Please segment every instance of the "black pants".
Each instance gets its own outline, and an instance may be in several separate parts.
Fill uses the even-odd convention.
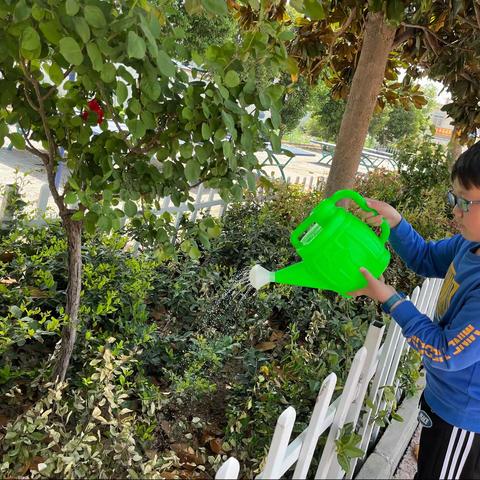
[[[418,420],[422,425],[418,463],[418,471],[415,478],[420,480],[439,479],[480,479],[480,434],[458,428],[444,421],[430,409],[422,395]]]

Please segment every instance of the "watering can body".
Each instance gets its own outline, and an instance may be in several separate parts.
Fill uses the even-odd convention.
[[[302,261],[272,273],[271,280],[280,283],[317,288],[334,291],[344,296],[349,292],[363,288],[368,283],[358,269],[364,267],[377,278],[384,272],[390,262],[390,254],[385,246],[390,232],[389,225],[383,219],[380,237],[366,224],[353,214],[335,204],[342,199],[352,199],[364,210],[373,211],[359,194],[350,190],[340,190],[316,206],[309,215],[291,234],[291,242]]]

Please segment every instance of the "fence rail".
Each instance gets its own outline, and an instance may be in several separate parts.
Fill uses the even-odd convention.
[[[175,216],[175,228],[178,229],[183,215],[188,214],[190,220],[195,221],[199,215],[213,215],[222,217],[227,208],[227,204],[219,195],[217,190],[205,188],[202,183],[192,194],[194,197],[192,212],[187,202],[183,202],[179,206],[175,206],[170,197],[166,197],[160,200],[160,209],[154,212],[159,215],[165,212],[168,212]],[[38,199],[34,207],[35,211],[36,222],[41,223],[43,218],[48,212],[48,204],[51,197],[50,191],[47,183],[44,183],[40,189]],[[323,184],[323,177],[307,176],[304,177],[299,176],[295,177],[287,177],[286,184],[296,184],[307,190],[311,191],[319,189]],[[14,186],[10,185],[5,185],[3,195],[0,196],[0,222],[9,221],[8,203],[9,205],[9,196],[14,193]],[[264,198],[267,192],[264,188],[259,186],[256,193],[259,197]],[[282,181],[281,177],[277,178],[273,172],[268,178],[276,180]],[[51,212],[54,216],[57,212]]]
[[[402,354],[409,348],[402,335],[400,327],[393,320],[389,324],[383,344],[381,342],[384,335],[385,326],[381,322],[373,321],[369,327],[364,344],[356,353],[341,395],[335,401],[331,402],[336,384],[336,375],[332,373],[326,377],[322,384],[307,428],[290,443],[290,438],[294,427],[296,415],[295,409],[290,406],[278,417],[267,457],[262,470],[256,479],[280,479],[295,465],[292,479],[307,479],[319,437],[329,429],[328,435],[314,478],[319,479],[330,478],[335,479],[352,478],[357,470],[357,463],[365,458],[352,460],[347,475],[337,461],[335,442],[343,426],[351,422],[361,437],[360,447],[365,453],[378,437],[379,429],[372,420],[387,405],[383,395],[385,385],[399,389],[395,378]],[[416,287],[412,293],[411,300],[423,314],[432,316],[443,281],[443,279],[426,279],[420,287]],[[216,479],[238,479],[240,472],[240,463],[232,456],[217,470]],[[373,410],[364,403],[367,397],[374,404]],[[362,408],[367,410],[358,422]]]

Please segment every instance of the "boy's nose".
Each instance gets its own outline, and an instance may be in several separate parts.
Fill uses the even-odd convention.
[[[461,209],[456,205],[455,205],[453,209],[453,213],[455,217],[461,218],[463,215],[463,213]]]

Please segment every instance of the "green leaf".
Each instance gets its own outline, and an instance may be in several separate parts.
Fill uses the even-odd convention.
[[[165,161],[162,166],[162,170],[163,176],[167,179],[172,177],[173,173],[173,163],[169,161]]]
[[[229,70],[225,76],[224,81],[227,86],[227,87],[232,88],[238,86],[240,82],[240,78],[237,72],[233,70]]]
[[[101,73],[101,79],[106,83],[110,83],[114,81],[116,76],[116,71],[115,66],[111,63],[106,63],[108,64],[104,64]]]
[[[17,2],[16,3],[13,18],[15,22],[21,22],[27,19],[30,15],[31,10],[30,9],[26,4],[25,0],[21,0]]]
[[[228,13],[227,3],[226,0],[202,0],[202,4],[206,11],[209,13],[213,15],[227,15]]]
[[[199,14],[202,12],[202,4],[200,0],[185,0],[185,2],[184,6],[186,11],[189,16]]]
[[[41,49],[40,37],[35,29],[29,26],[24,29],[22,36],[21,48],[25,50],[33,51]]]
[[[106,232],[110,231],[112,227],[112,221],[110,217],[106,215],[100,215],[97,225],[100,230]]]
[[[86,45],[87,53],[92,63],[92,65],[93,69],[99,72],[102,71],[103,65],[103,61],[101,53],[98,47],[95,43],[91,42]]]
[[[201,169],[199,162],[194,158],[189,160],[188,160],[185,166],[185,176],[188,181],[192,182],[198,180],[200,175]]]
[[[211,131],[210,126],[206,123],[202,123],[201,132],[202,130],[202,137],[204,140],[208,140],[211,136]]]
[[[141,111],[141,107],[140,103],[137,98],[132,98],[129,103],[129,107],[128,107],[132,112],[133,113],[137,115],[140,114]]]
[[[70,204],[71,205],[76,203],[78,199],[77,194],[74,192],[69,192],[65,195],[64,199],[66,204]]]
[[[167,55],[165,51],[159,49],[157,56],[157,65],[163,75],[167,77],[173,77],[176,72],[176,67],[171,58]]]
[[[305,11],[308,17],[312,20],[321,20],[325,18],[325,13],[322,4],[321,0],[304,0],[304,5]]]
[[[137,207],[135,203],[131,200],[127,200],[125,203],[124,208],[123,207],[125,214],[129,217],[134,217],[137,213]]]
[[[79,46],[77,42],[71,37],[65,37],[60,40],[60,51],[63,57],[70,63],[77,66],[81,64],[83,60],[83,55]]]
[[[256,175],[252,172],[247,172],[246,177],[247,183],[249,190],[253,192],[254,191],[256,190]]]
[[[146,51],[145,41],[134,32],[133,31],[129,31],[127,39],[127,53],[130,58],[144,59]]]
[[[116,93],[118,103],[121,105],[124,103],[127,98],[128,94],[128,90],[126,86],[123,82],[117,80],[117,84]]]
[[[97,28],[106,28],[107,24],[105,17],[102,11],[99,7],[91,5],[86,5],[84,11],[84,15],[86,20],[92,27]]]
[[[62,37],[62,34],[60,30],[60,25],[57,20],[54,20],[46,22],[42,22],[39,27],[41,31],[50,43],[58,44],[58,43]]]
[[[48,74],[49,76],[56,85],[60,85],[63,82],[64,78],[64,74],[60,67],[55,63],[52,63],[48,68]]]
[[[293,31],[289,30],[285,30],[278,35],[278,39],[281,41],[289,41],[295,38],[295,34]]]
[[[281,151],[281,143],[279,135],[273,134],[270,137],[272,148],[273,152],[278,153],[282,152]]]
[[[65,6],[67,15],[71,16],[75,16],[78,12],[80,7],[76,0],[67,0]]]
[[[387,7],[386,11],[388,19],[398,24],[403,20],[405,7],[402,0],[387,0]]]
[[[344,450],[347,455],[351,458],[362,457],[364,453],[362,449],[353,446],[347,445]]]
[[[87,21],[82,17],[77,17],[74,22],[76,31],[84,43],[88,42],[90,38],[90,28],[88,25]]]
[[[16,149],[20,150],[24,150],[25,148],[25,141],[24,136],[18,133],[10,133],[8,136],[11,142]]]
[[[36,4],[35,3],[32,7],[32,11],[31,12],[32,16],[35,20],[39,21],[43,19],[45,15],[45,11],[40,5]]]
[[[84,219],[84,212],[80,210],[76,212],[70,218],[75,221],[80,221]]]

